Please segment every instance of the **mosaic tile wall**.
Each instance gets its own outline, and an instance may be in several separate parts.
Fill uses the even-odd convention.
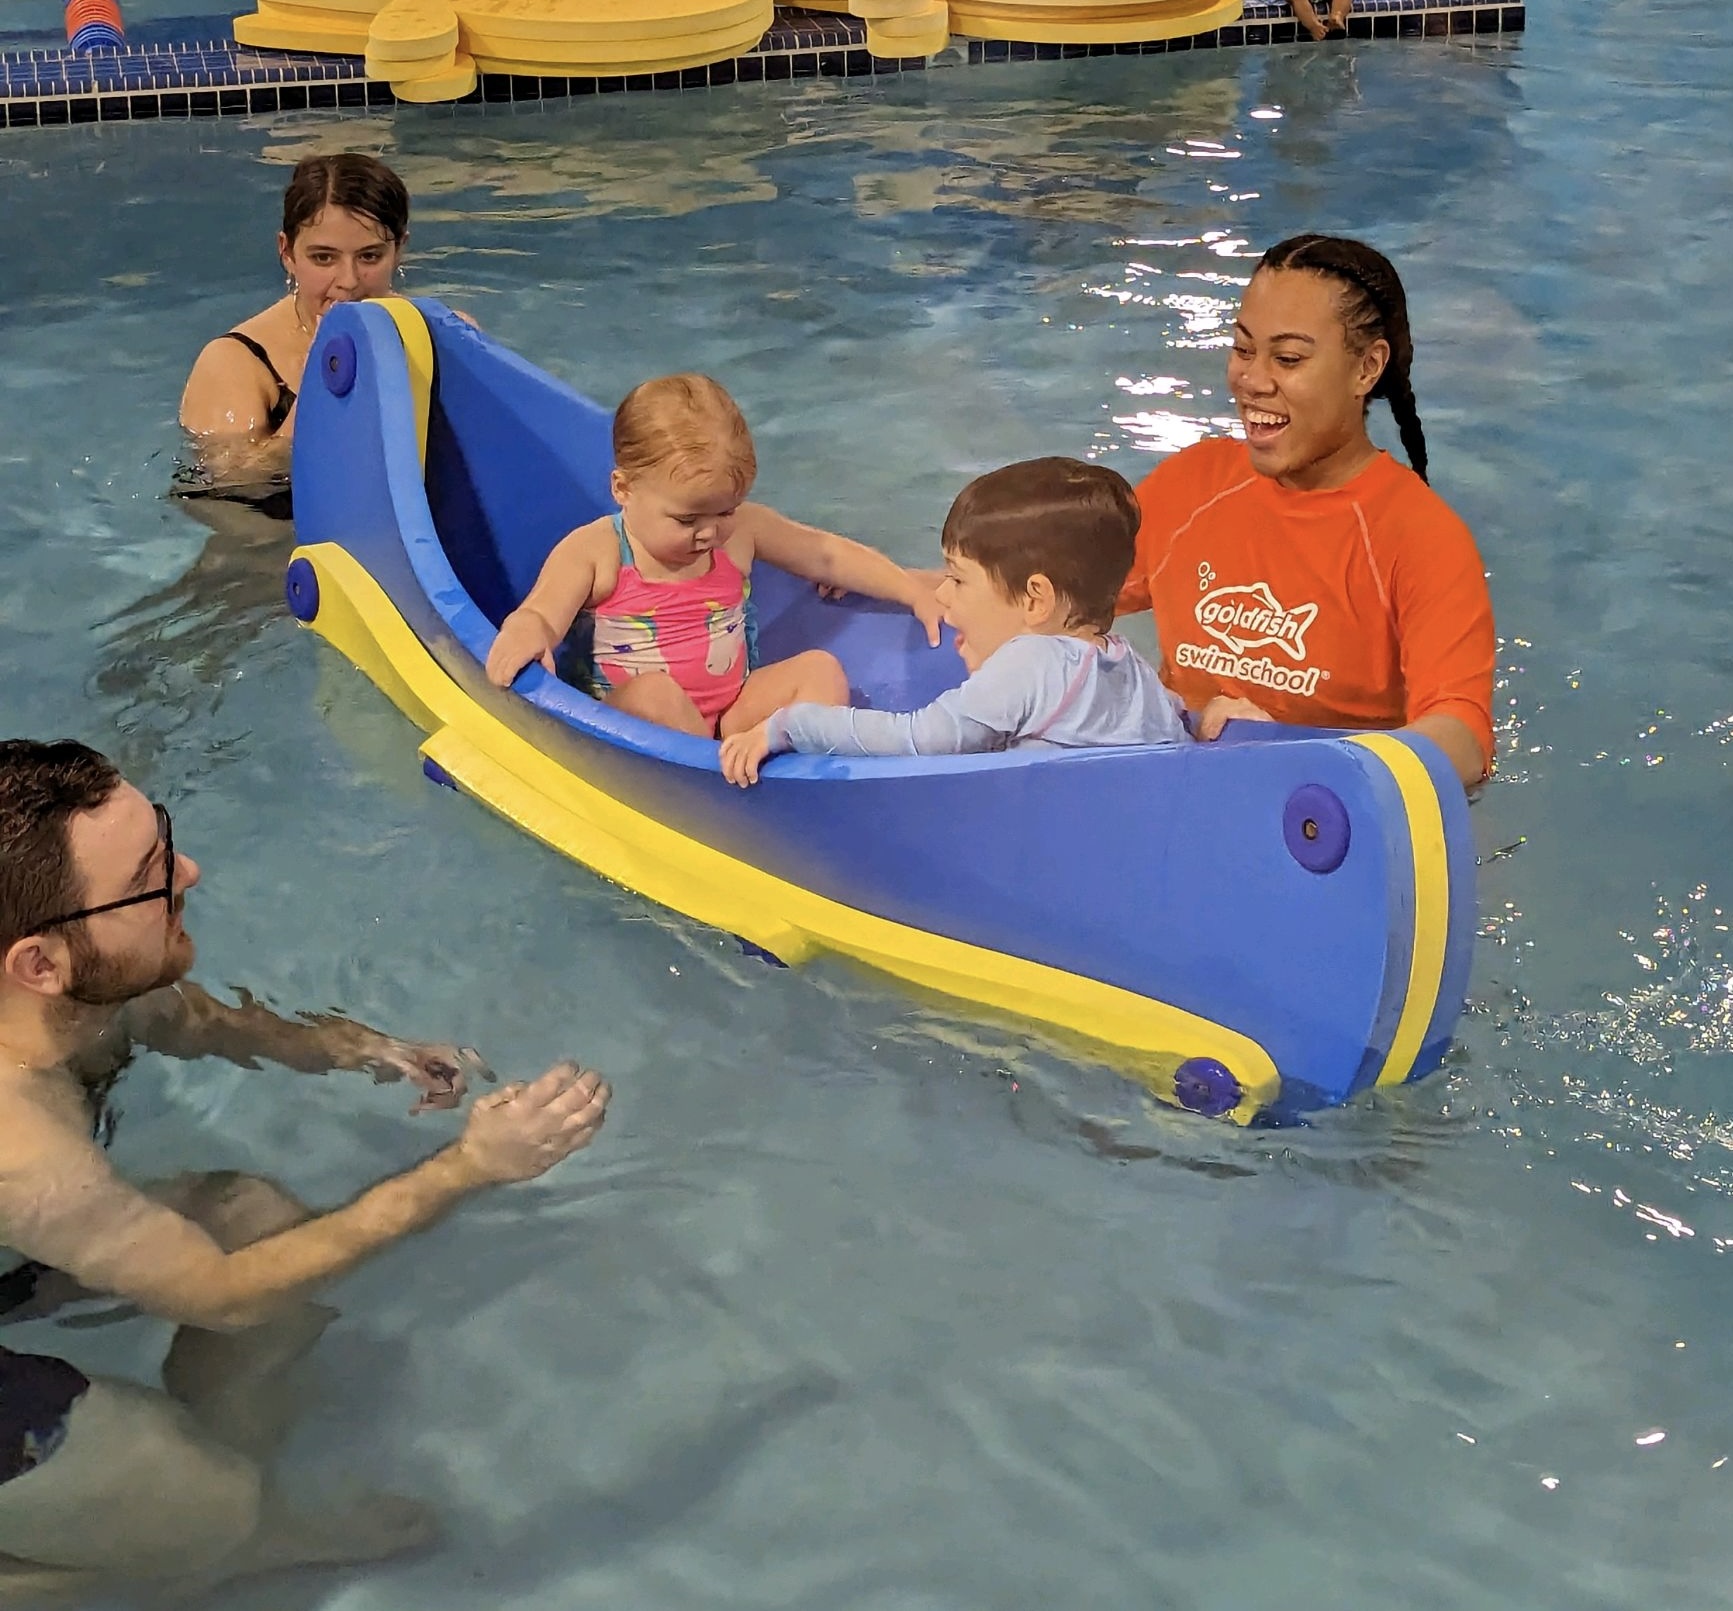
[[[312,108],[363,108],[395,103],[387,83],[368,79],[361,58],[254,50],[229,40],[183,45],[142,45],[81,56],[64,49],[39,49],[0,55],[0,127],[30,127],[141,118],[240,115]],[[877,58],[865,50],[865,24],[851,18],[780,9],[775,24],[749,55],[687,71],[608,78],[483,76],[475,93],[452,106],[561,99],[596,93],[699,89],[739,83],[924,70],[926,58]],[[1109,54],[1149,54],[1294,42],[1300,36],[1285,0],[1247,0],[1241,22],[1192,37],[1123,45],[1062,45],[967,41],[954,48],[971,64],[1064,59]],[[1351,38],[1414,38],[1509,33],[1525,28],[1524,4],[1435,0],[1353,0]]]

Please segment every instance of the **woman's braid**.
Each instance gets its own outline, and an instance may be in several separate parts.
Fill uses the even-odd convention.
[[[1411,465],[1424,481],[1428,475],[1428,453],[1411,383],[1413,348],[1404,288],[1392,264],[1377,250],[1357,240],[1308,233],[1284,240],[1266,251],[1258,268],[1304,270],[1335,280],[1341,289],[1341,310],[1350,345],[1359,350],[1380,337],[1389,344],[1390,358],[1368,398],[1383,397],[1389,404]]]

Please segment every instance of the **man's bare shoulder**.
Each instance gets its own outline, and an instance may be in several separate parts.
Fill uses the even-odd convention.
[[[36,1258],[42,1230],[60,1219],[71,1205],[88,1200],[93,1186],[106,1186],[113,1178],[108,1162],[93,1137],[88,1099],[80,1082],[67,1071],[21,1071],[0,1076],[0,1246]]]
[[[22,1144],[34,1145],[65,1137],[92,1146],[91,1109],[84,1085],[75,1075],[65,1069],[0,1075],[0,1157],[5,1157]]]

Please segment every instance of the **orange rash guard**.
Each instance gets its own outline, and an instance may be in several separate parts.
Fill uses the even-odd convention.
[[[1218,693],[1249,699],[1280,722],[1323,727],[1388,730],[1440,712],[1466,724],[1490,764],[1495,633],[1482,561],[1467,527],[1414,472],[1382,452],[1345,486],[1325,491],[1293,491],[1254,471],[1244,442],[1216,438],[1185,449],[1162,462],[1136,489],[1143,517],[1133,570],[1117,605],[1120,614],[1154,608],[1163,680],[1196,712]]]

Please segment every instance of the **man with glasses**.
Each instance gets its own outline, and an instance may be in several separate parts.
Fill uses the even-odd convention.
[[[220,1578],[300,1563],[373,1559],[427,1541],[432,1527],[422,1507],[387,1496],[312,1513],[282,1503],[262,1467],[287,1426],[277,1379],[331,1318],[308,1294],[487,1186],[535,1178],[595,1138],[611,1092],[605,1082],[569,1063],[476,1101],[458,1141],[329,1213],[314,1215],[267,1182],[234,1174],[187,1176],[142,1191],[119,1178],[101,1149],[103,1096],[139,1045],[178,1057],[265,1058],[299,1069],[364,1068],[421,1085],[423,1106],[455,1106],[464,1092],[463,1052],[397,1041],[343,1019],[285,1020],[251,1000],[231,1008],[185,980],[196,953],[181,917],[200,868],[175,847],[170,815],[125,782],[107,759],[80,744],[0,740],[0,1251],[0,1312],[33,1317],[76,1295],[111,1294],[180,1325],[163,1367],[165,1392],[85,1374],[61,1359],[0,1349],[0,1597],[78,1593],[127,1579]]]

